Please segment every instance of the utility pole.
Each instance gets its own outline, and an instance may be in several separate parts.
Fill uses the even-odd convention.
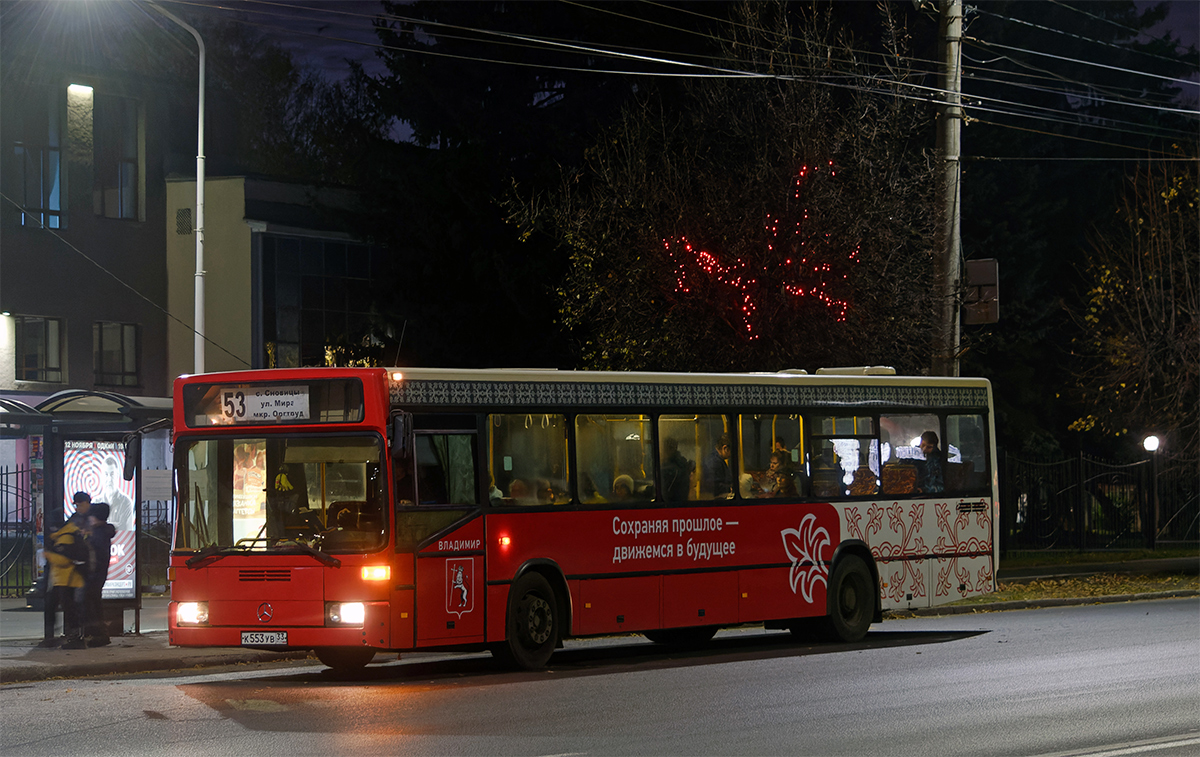
[[[205,369],[205,301],[204,238],[205,172],[204,137],[206,53],[204,42],[197,30],[160,5],[150,2],[151,7],[192,35],[197,43],[199,64],[196,182],[196,204],[194,221],[195,247],[194,304],[194,373],[203,373]]]
[[[943,66],[942,75],[943,103],[939,108],[938,148],[944,159],[944,205],[943,230],[944,246],[935,261],[935,275],[940,309],[930,375],[959,376],[958,353],[960,338],[959,309],[961,245],[960,225],[961,213],[960,164],[962,112],[961,103],[961,43],[963,8],[961,0],[941,0],[940,33],[943,45]]]

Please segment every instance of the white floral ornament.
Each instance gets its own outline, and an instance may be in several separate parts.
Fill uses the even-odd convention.
[[[816,527],[816,516],[810,513],[803,517],[799,529],[786,529],[781,532],[785,551],[792,563],[789,577],[791,589],[795,595],[798,589],[807,603],[813,603],[813,590],[818,581],[828,586],[828,568],[820,559],[820,553],[831,545],[831,537],[825,527]]]

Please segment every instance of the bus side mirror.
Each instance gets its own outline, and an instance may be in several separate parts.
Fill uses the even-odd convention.
[[[124,461],[123,476],[125,480],[133,480],[140,465],[141,439],[141,433],[135,433],[125,439],[124,446],[125,452]]]
[[[412,427],[411,420],[412,416],[407,413],[399,413],[392,416],[390,440],[392,458],[397,459],[406,459],[410,457],[412,452],[411,431]]]

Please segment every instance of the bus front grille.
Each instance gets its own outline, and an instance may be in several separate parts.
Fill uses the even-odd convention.
[[[289,582],[291,579],[291,573],[290,569],[241,569],[239,572],[239,581],[244,582]]]

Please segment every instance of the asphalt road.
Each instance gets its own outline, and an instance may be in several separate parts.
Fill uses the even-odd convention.
[[[704,652],[671,653],[634,637],[568,643],[544,673],[500,671],[488,655],[425,658],[371,666],[361,678],[342,678],[307,662],[272,668],[235,668],[183,677],[155,675],[0,686],[0,753],[7,755],[138,754],[186,755],[305,754],[636,754],[957,755],[1195,755],[1200,747],[1200,599],[1190,598],[890,621],[877,625],[863,642],[851,645],[796,645],[786,634],[747,630],[722,633]]]

